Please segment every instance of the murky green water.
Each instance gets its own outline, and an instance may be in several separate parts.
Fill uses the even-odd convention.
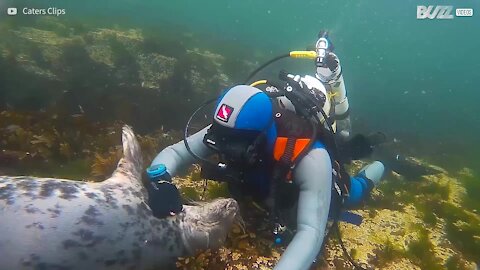
[[[477,106],[480,63],[480,20],[478,16],[443,20],[416,20],[416,5],[452,5],[458,7],[480,8],[479,1],[371,1],[365,2],[335,1],[233,1],[119,1],[2,1],[5,5],[36,7],[54,6],[67,9],[62,19],[75,19],[95,25],[126,27],[137,27],[184,39],[187,47],[201,47],[223,52],[238,54],[262,62],[270,57],[294,49],[303,49],[313,44],[319,29],[328,29],[343,63],[347,88],[351,101],[352,111],[357,127],[372,130],[382,130],[393,136],[421,146],[421,150],[438,159],[444,164],[469,162],[475,159],[479,155],[478,138],[480,131],[480,111]],[[289,60],[280,65],[296,72],[312,72],[312,63],[301,60],[301,64],[293,65]],[[238,46],[245,50],[232,51],[228,46]],[[30,19],[23,16],[14,20]]]

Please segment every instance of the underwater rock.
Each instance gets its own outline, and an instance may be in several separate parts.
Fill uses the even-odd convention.
[[[475,239],[480,233],[480,217],[470,209],[464,206],[463,201],[467,191],[460,181],[441,168],[435,167],[440,173],[435,175],[423,176],[421,182],[413,182],[398,176],[386,179],[378,188],[373,191],[371,200],[367,202],[364,208],[353,212],[359,214],[365,218],[360,227],[341,223],[342,236],[347,250],[355,250],[355,260],[364,265],[371,265],[379,269],[443,269],[453,258],[461,265],[466,267],[453,269],[473,269],[475,264],[471,260],[476,257],[475,250],[480,245]],[[328,245],[326,255],[331,267],[338,260],[338,256],[342,256],[342,250],[338,247]],[[352,268],[349,263],[344,259],[345,269]],[[431,166],[423,161],[422,165]],[[400,259],[403,264],[398,264]]]
[[[86,49],[91,59],[96,62],[105,64],[111,68],[115,68],[115,53],[116,46],[123,46],[127,52],[133,54],[137,53],[143,38],[140,30],[132,29],[124,31],[109,29],[97,29],[85,34],[85,39],[87,42]]]
[[[355,259],[361,263],[368,264],[371,259],[375,257],[375,250],[382,250],[386,242],[389,241],[396,247],[403,249],[407,247],[410,242],[418,239],[418,234],[413,228],[423,225],[423,222],[417,215],[415,208],[410,205],[405,207],[403,212],[390,210],[386,209],[375,211],[375,216],[373,217],[369,214],[367,210],[358,210],[353,212],[364,217],[366,217],[360,227],[347,223],[341,223],[340,228],[347,250],[356,249]],[[333,257],[326,257],[329,262],[334,259]]]
[[[140,54],[137,61],[140,68],[139,75],[141,82],[142,88],[157,89],[161,88],[162,81],[164,81],[172,77],[174,72],[174,68],[176,64],[177,60],[174,58],[165,56],[155,53],[151,53],[147,54]]]
[[[58,21],[52,20],[46,20],[39,25],[52,30],[44,30],[31,27],[21,27],[10,31],[10,35],[0,41],[1,55],[5,58],[8,54],[10,44],[15,44],[14,55],[21,68],[30,73],[51,80],[61,80],[63,70],[70,70],[69,63],[62,61],[65,46],[75,44],[77,50],[84,49],[87,53],[90,60],[108,69],[107,73],[120,74],[127,64],[137,66],[140,81],[133,82],[139,86],[149,89],[161,89],[167,79],[171,79],[178,59],[162,55],[160,51],[156,52],[146,51],[143,44],[144,38],[141,30],[137,29],[120,30],[112,29],[93,29],[83,34],[74,35],[71,31],[67,36],[59,35],[56,31],[66,32],[67,28]],[[202,52],[198,50],[189,50],[185,56],[188,64],[176,69],[186,74],[185,79],[188,80],[194,90],[202,93],[211,91],[229,85],[230,81],[227,75],[223,73],[222,66],[225,61],[223,56],[206,51]],[[115,76],[117,85],[127,85],[133,83],[125,80],[125,76]]]
[[[443,173],[444,174],[425,176],[425,179],[433,183],[438,183],[438,184],[447,188],[449,192],[447,201],[453,205],[457,207],[462,207],[461,205],[464,197],[466,194],[466,190],[456,178],[451,177],[447,174]]]
[[[233,83],[229,76],[225,73],[231,64],[224,56],[205,50],[173,47],[174,42],[167,37],[155,36],[145,36],[140,29],[123,29],[91,28],[66,21],[50,19],[39,22],[32,27],[14,26],[9,29],[0,26],[0,57],[0,67],[11,71],[13,78],[7,81],[1,106],[12,105],[15,109],[42,110],[53,108],[60,114],[73,114],[84,109],[88,117],[101,116],[101,121],[112,121],[117,120],[129,122],[133,119],[143,119],[145,115],[158,115],[164,118],[173,108],[178,113],[176,118],[183,119],[200,103]],[[179,128],[172,124],[175,120],[161,119],[169,126]],[[171,105],[171,100],[175,100],[175,106]]]
[[[74,35],[74,29],[65,24],[65,21],[61,21],[59,18],[51,16],[39,16],[35,18],[35,27],[42,30],[51,31],[55,32],[56,34],[61,36],[68,37]]]
[[[4,46],[8,49],[11,45],[7,43],[15,44],[15,48],[9,50],[13,50],[13,54],[19,67],[24,69],[28,73],[50,80],[59,80],[59,77],[56,71],[62,68],[61,63],[62,48],[64,45],[74,41],[75,39],[58,36],[55,32],[51,31],[42,30],[30,27],[20,27],[19,29],[10,31],[11,35],[8,35],[6,39],[3,39]]]
[[[194,60],[190,68],[190,73],[188,77],[191,83],[193,90],[200,93],[206,93],[220,90],[232,84],[232,80],[224,72],[225,57],[221,55],[213,53],[209,51],[201,51],[197,50],[187,50],[187,56]]]

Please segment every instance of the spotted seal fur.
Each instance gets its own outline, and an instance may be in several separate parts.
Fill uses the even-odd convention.
[[[238,213],[238,204],[232,199],[218,199],[212,202],[194,206],[185,206],[184,211],[176,216],[163,219],[155,218],[146,202],[148,194],[141,181],[142,162],[139,145],[131,128],[126,126],[122,129],[123,156],[111,177],[100,183],[91,183],[61,179],[0,176],[0,269],[168,269],[174,266],[176,257],[189,255],[199,249],[214,248],[222,245],[235,217]]]

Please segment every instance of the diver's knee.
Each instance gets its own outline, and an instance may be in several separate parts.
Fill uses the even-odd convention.
[[[362,201],[369,195],[371,191],[380,181],[383,175],[385,169],[383,164],[378,161],[369,164],[362,168],[358,174],[354,177],[351,177],[350,192],[349,198],[346,202],[347,207],[352,207],[358,205]]]
[[[375,186],[379,183],[383,176],[385,169],[385,167],[383,163],[379,161],[375,161],[371,163],[370,163],[360,170],[359,175],[363,175],[368,179],[372,181]]]

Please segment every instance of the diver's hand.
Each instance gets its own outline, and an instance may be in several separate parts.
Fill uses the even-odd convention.
[[[158,218],[163,218],[168,216],[172,216],[182,211],[183,207],[182,201],[180,193],[174,184],[170,182],[166,181],[160,181],[147,187],[149,198],[148,203],[151,209],[154,216]]]
[[[337,68],[339,64],[338,58],[333,52],[329,52],[326,57],[325,60],[326,65],[330,70],[330,71],[334,72]]]
[[[164,164],[157,164],[150,167],[146,170],[148,177],[150,180],[150,185],[147,185],[147,189],[149,197],[149,205],[155,217],[160,218],[170,216],[182,211],[183,207],[180,193],[176,187],[172,182],[172,179]]]

